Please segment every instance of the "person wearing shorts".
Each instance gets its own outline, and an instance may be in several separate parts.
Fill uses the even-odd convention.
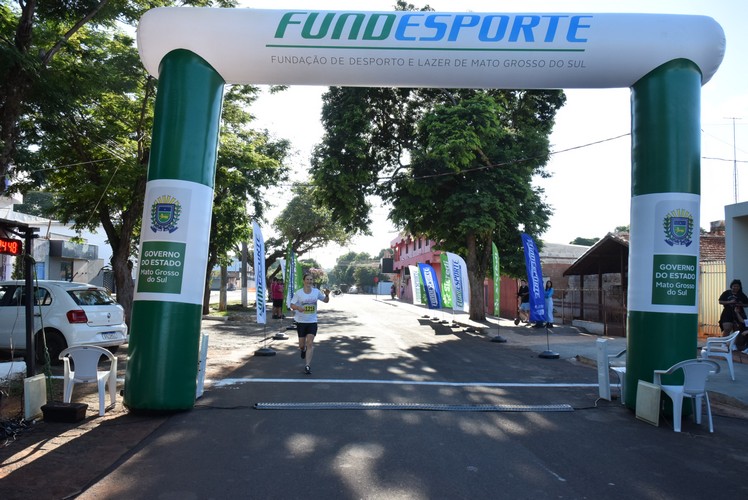
[[[529,287],[526,280],[521,280],[521,285],[518,291],[517,295],[520,299],[519,314],[519,319],[523,322],[529,324],[530,316],[530,294]]]
[[[311,274],[304,274],[303,279],[304,286],[295,292],[290,304],[290,309],[294,311],[294,319],[296,323],[299,342],[300,355],[305,361],[305,365],[304,370],[306,374],[311,374],[311,366],[313,354],[313,346],[317,331],[317,301],[329,303],[329,289],[322,291],[313,287],[313,280]]]
[[[283,283],[275,278],[271,285],[271,295],[273,311],[273,319],[283,319],[283,314],[282,312],[284,295],[283,290]]]

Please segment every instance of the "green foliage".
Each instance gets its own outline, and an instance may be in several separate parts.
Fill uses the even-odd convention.
[[[119,28],[115,21],[134,24],[148,8],[176,4],[167,0],[115,0],[107,1],[67,0],[60,2],[26,2],[19,8],[0,7],[0,110],[0,168],[0,178],[7,172],[14,178],[13,189],[22,192],[41,192],[53,201],[45,215],[87,230],[103,227],[113,251],[112,266],[117,283],[118,299],[129,313],[132,296],[131,261],[137,244],[145,188],[157,80],[144,72],[133,37]],[[286,178],[285,160],[289,142],[270,140],[267,133],[252,130],[248,106],[257,97],[257,87],[235,86],[226,90],[215,186],[216,202],[212,219],[209,261],[213,264],[226,261],[225,255],[241,241],[247,239],[252,218],[262,219],[266,208],[264,189]],[[179,4],[202,6],[234,6],[234,1],[188,0]],[[25,22],[27,37],[20,39],[16,28]]]
[[[364,268],[374,268],[376,273],[378,261],[374,259],[367,253],[348,252],[342,255],[337,259],[336,264],[329,274],[331,283],[336,284],[365,284],[360,281],[360,273],[357,277],[357,270]]]
[[[370,223],[367,197],[377,195],[391,205],[390,219],[408,232],[440,242],[440,249],[465,255],[474,289],[488,273],[492,240],[499,248],[504,273],[518,277],[524,270],[520,233],[525,232],[536,237],[546,230],[551,209],[545,202],[543,190],[532,185],[533,176],[548,176],[544,168],[549,156],[548,141],[556,111],[566,101],[562,91],[456,90],[430,89],[350,88],[332,87],[323,98],[322,118],[325,134],[312,159],[312,175],[318,188],[315,195],[348,230],[365,233]],[[482,317],[482,301],[474,298],[476,319]]]
[[[594,238],[593,238],[576,237],[572,242],[571,240],[570,244],[574,245],[593,246],[596,242],[600,240],[601,239],[596,237]]]
[[[216,264],[228,264],[232,253],[242,241],[249,241],[252,220],[262,221],[269,204],[263,192],[270,186],[287,180],[288,168],[285,162],[290,146],[288,140],[271,140],[267,131],[258,132],[249,127],[252,118],[248,110],[249,106],[257,97],[259,90],[255,87],[242,85],[229,88],[226,92],[222,114],[223,121],[218,154],[209,250],[209,268]]]
[[[375,285],[374,279],[379,277],[377,268],[370,265],[371,266],[362,266],[355,268],[353,275],[354,279],[354,283],[358,286],[365,286],[369,287]]]
[[[332,217],[332,211],[315,203],[315,187],[307,184],[296,184],[292,187],[293,197],[272,224],[279,237],[266,239],[266,246],[268,257],[266,264],[270,265],[276,260],[284,256],[289,243],[296,255],[303,255],[315,249],[321,248],[331,242],[344,246],[349,243],[350,237],[339,222]],[[322,267],[315,263],[315,267]]]
[[[47,192],[32,191],[25,194],[24,196],[23,203],[18,204],[14,204],[14,211],[46,218],[52,218],[54,204],[54,200],[52,194]]]

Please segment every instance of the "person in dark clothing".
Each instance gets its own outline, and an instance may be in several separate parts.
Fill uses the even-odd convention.
[[[744,306],[748,305],[748,298],[742,290],[742,284],[740,280],[735,279],[730,283],[730,288],[722,293],[719,298],[719,303],[723,305],[723,310],[720,316],[719,324],[724,336],[730,335],[735,330],[745,328],[745,315]]]
[[[517,295],[520,300],[519,313],[519,319],[525,323],[529,323],[530,315],[530,292],[529,287],[526,280],[521,280],[521,285],[518,290]]]
[[[748,298],[742,289],[742,284],[740,280],[735,279],[730,283],[730,288],[721,294],[719,298],[719,303],[723,305],[723,310],[720,317],[719,322],[720,327],[724,336],[729,336],[734,330],[738,330],[742,333],[737,337],[735,343],[736,348],[741,351],[748,347],[748,326],[746,322],[745,306],[748,305]]]

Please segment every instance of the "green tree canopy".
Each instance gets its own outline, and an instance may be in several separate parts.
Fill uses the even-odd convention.
[[[367,196],[377,195],[391,204],[390,219],[411,234],[417,234],[439,242],[439,248],[463,255],[468,265],[471,288],[471,318],[484,319],[482,283],[489,269],[492,240],[499,248],[504,273],[520,276],[524,269],[520,232],[537,236],[546,230],[551,209],[544,201],[543,190],[532,185],[533,175],[546,176],[544,168],[549,156],[549,137],[557,110],[566,101],[562,91],[408,89],[332,87],[324,96],[322,117],[325,134],[313,157],[312,174],[319,188],[316,195],[349,230],[365,233],[370,222]]]
[[[49,98],[45,85],[58,80],[60,66],[54,66],[55,59],[64,54],[86,54],[89,47],[78,39],[83,32],[92,30],[101,31],[114,30],[118,22],[134,27],[146,10],[157,7],[181,5],[233,7],[237,3],[233,0],[104,0],[59,0],[53,1],[26,0],[15,2],[1,2],[0,7],[0,113],[0,191],[5,191],[5,181],[16,176],[14,170],[25,153],[18,143],[23,133],[22,120],[27,113],[33,113],[39,98],[45,99]]]
[[[298,257],[331,243],[342,245],[348,244],[350,237],[339,222],[332,217],[332,211],[315,202],[315,187],[309,184],[295,184],[291,189],[293,197],[273,222],[273,227],[278,236],[266,239],[266,268],[268,269],[279,259],[285,257],[289,245]],[[317,263],[315,267],[321,267]]]
[[[596,242],[600,240],[601,239],[596,237],[594,238],[593,238],[576,237],[572,242],[571,240],[570,244],[574,245],[593,246]]]
[[[76,29],[75,35],[66,39],[65,50],[49,61],[34,81],[35,92],[25,105],[14,147],[15,168],[21,173],[13,187],[21,192],[40,190],[52,196],[51,216],[78,229],[95,230],[102,226],[113,251],[111,266],[115,276],[118,300],[129,314],[133,296],[132,261],[140,229],[153,118],[152,113],[157,81],[144,71],[132,37],[114,27],[91,25]],[[288,141],[271,141],[266,133],[252,130],[249,106],[256,97],[257,88],[249,86],[233,86],[226,91],[223,108],[221,142],[218,157],[209,256],[209,263],[224,262],[226,254],[248,236],[251,217],[262,218],[267,205],[262,193],[268,186],[286,178],[284,161],[288,148]],[[50,22],[38,23],[42,43]],[[206,307],[209,286],[206,273]],[[197,2],[205,6],[213,2]]]

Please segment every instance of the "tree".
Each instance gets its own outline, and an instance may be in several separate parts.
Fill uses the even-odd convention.
[[[338,258],[335,265],[330,273],[331,282],[337,284],[351,284],[358,283],[355,273],[358,268],[371,263],[372,259],[370,255],[364,252],[360,253],[352,252],[348,252]]]
[[[334,219],[330,210],[315,203],[315,187],[310,184],[295,184],[291,189],[293,197],[272,224],[278,236],[266,240],[266,269],[270,269],[277,260],[285,257],[289,244],[296,255],[302,256],[329,243],[336,243],[340,245],[347,245],[351,237],[338,221]],[[321,267],[317,263],[314,267]]]
[[[216,170],[216,175],[203,304],[204,314],[209,310],[211,271],[217,265],[227,265],[230,261],[230,255],[236,251],[241,243],[250,240],[252,220],[262,221],[269,204],[263,193],[271,185],[287,181],[289,168],[284,163],[291,144],[286,140],[275,141],[270,139],[267,131],[258,132],[250,128],[252,117],[248,110],[251,103],[256,99],[258,90],[255,86],[232,86],[226,93],[222,113],[222,125]],[[266,270],[273,263],[266,260]]]
[[[373,287],[375,284],[374,278],[378,278],[378,272],[377,268],[372,265],[368,266],[360,266],[356,268],[353,274],[354,276],[354,283],[358,286],[364,286]]]
[[[16,168],[27,174],[24,182],[17,182],[13,188],[22,192],[41,189],[52,196],[52,216],[79,229],[95,230],[102,226],[112,249],[111,267],[115,278],[118,300],[125,309],[128,321],[133,296],[132,265],[131,257],[135,247],[135,237],[139,232],[150,147],[151,113],[156,81],[142,69],[132,37],[116,31],[96,31],[82,28],[68,44],[68,49],[48,65],[55,78],[44,78],[39,82],[40,94],[27,107],[27,111],[20,123],[21,132],[16,143]]]
[[[597,242],[601,239],[596,237],[594,238],[577,237],[573,240],[569,244],[575,245],[592,246]]]
[[[140,229],[149,153],[156,80],[146,74],[140,62],[132,37],[114,30],[108,31],[82,29],[70,43],[71,47],[51,64],[56,78],[43,82],[44,93],[38,97],[22,120],[18,146],[18,168],[28,173],[26,182],[17,182],[14,188],[21,191],[41,188],[53,195],[53,215],[64,223],[72,222],[74,228],[94,230],[103,226],[113,253],[111,265],[117,288],[117,297],[129,317],[133,298],[132,261]],[[284,178],[286,169],[282,162],[288,150],[288,141],[270,141],[266,133],[253,131],[249,126],[252,119],[248,109],[258,90],[249,86],[235,86],[227,90],[222,115],[222,132],[214,190],[216,202],[212,219],[209,259],[211,263],[224,262],[226,254],[248,236],[247,198],[251,198],[253,215],[262,218],[265,205],[262,189]]]
[[[152,8],[177,4],[200,6],[232,7],[236,5],[235,0],[185,0],[178,2],[167,0],[61,0],[55,1],[19,0],[17,6],[11,6],[9,2],[0,5],[0,30],[2,37],[0,44],[0,192],[5,191],[6,181],[15,175],[12,168],[18,164],[18,155],[23,153],[17,146],[22,133],[22,119],[34,104],[36,97],[45,95],[40,91],[40,83],[54,81],[57,76],[57,69],[53,67],[54,59],[76,47],[85,52],[76,39],[86,29],[112,29],[117,22],[134,26],[145,11]]]
[[[333,87],[324,95],[322,117],[325,130],[323,141],[315,150],[312,165],[313,178],[318,186],[317,196],[350,231],[365,232],[369,222],[368,196],[378,195],[391,204],[390,219],[411,234],[417,234],[439,242],[439,248],[465,255],[471,287],[471,318],[478,321],[485,318],[481,284],[489,269],[492,241],[499,247],[504,272],[518,276],[524,269],[520,232],[537,236],[546,230],[551,210],[543,200],[543,190],[532,186],[532,176],[548,176],[543,168],[549,156],[548,139],[556,111],[566,101],[562,91],[539,91],[354,88]]]
[[[34,215],[39,217],[50,218],[53,210],[53,197],[51,193],[38,191],[27,192],[22,203],[16,204],[14,206],[14,211],[26,214]]]

